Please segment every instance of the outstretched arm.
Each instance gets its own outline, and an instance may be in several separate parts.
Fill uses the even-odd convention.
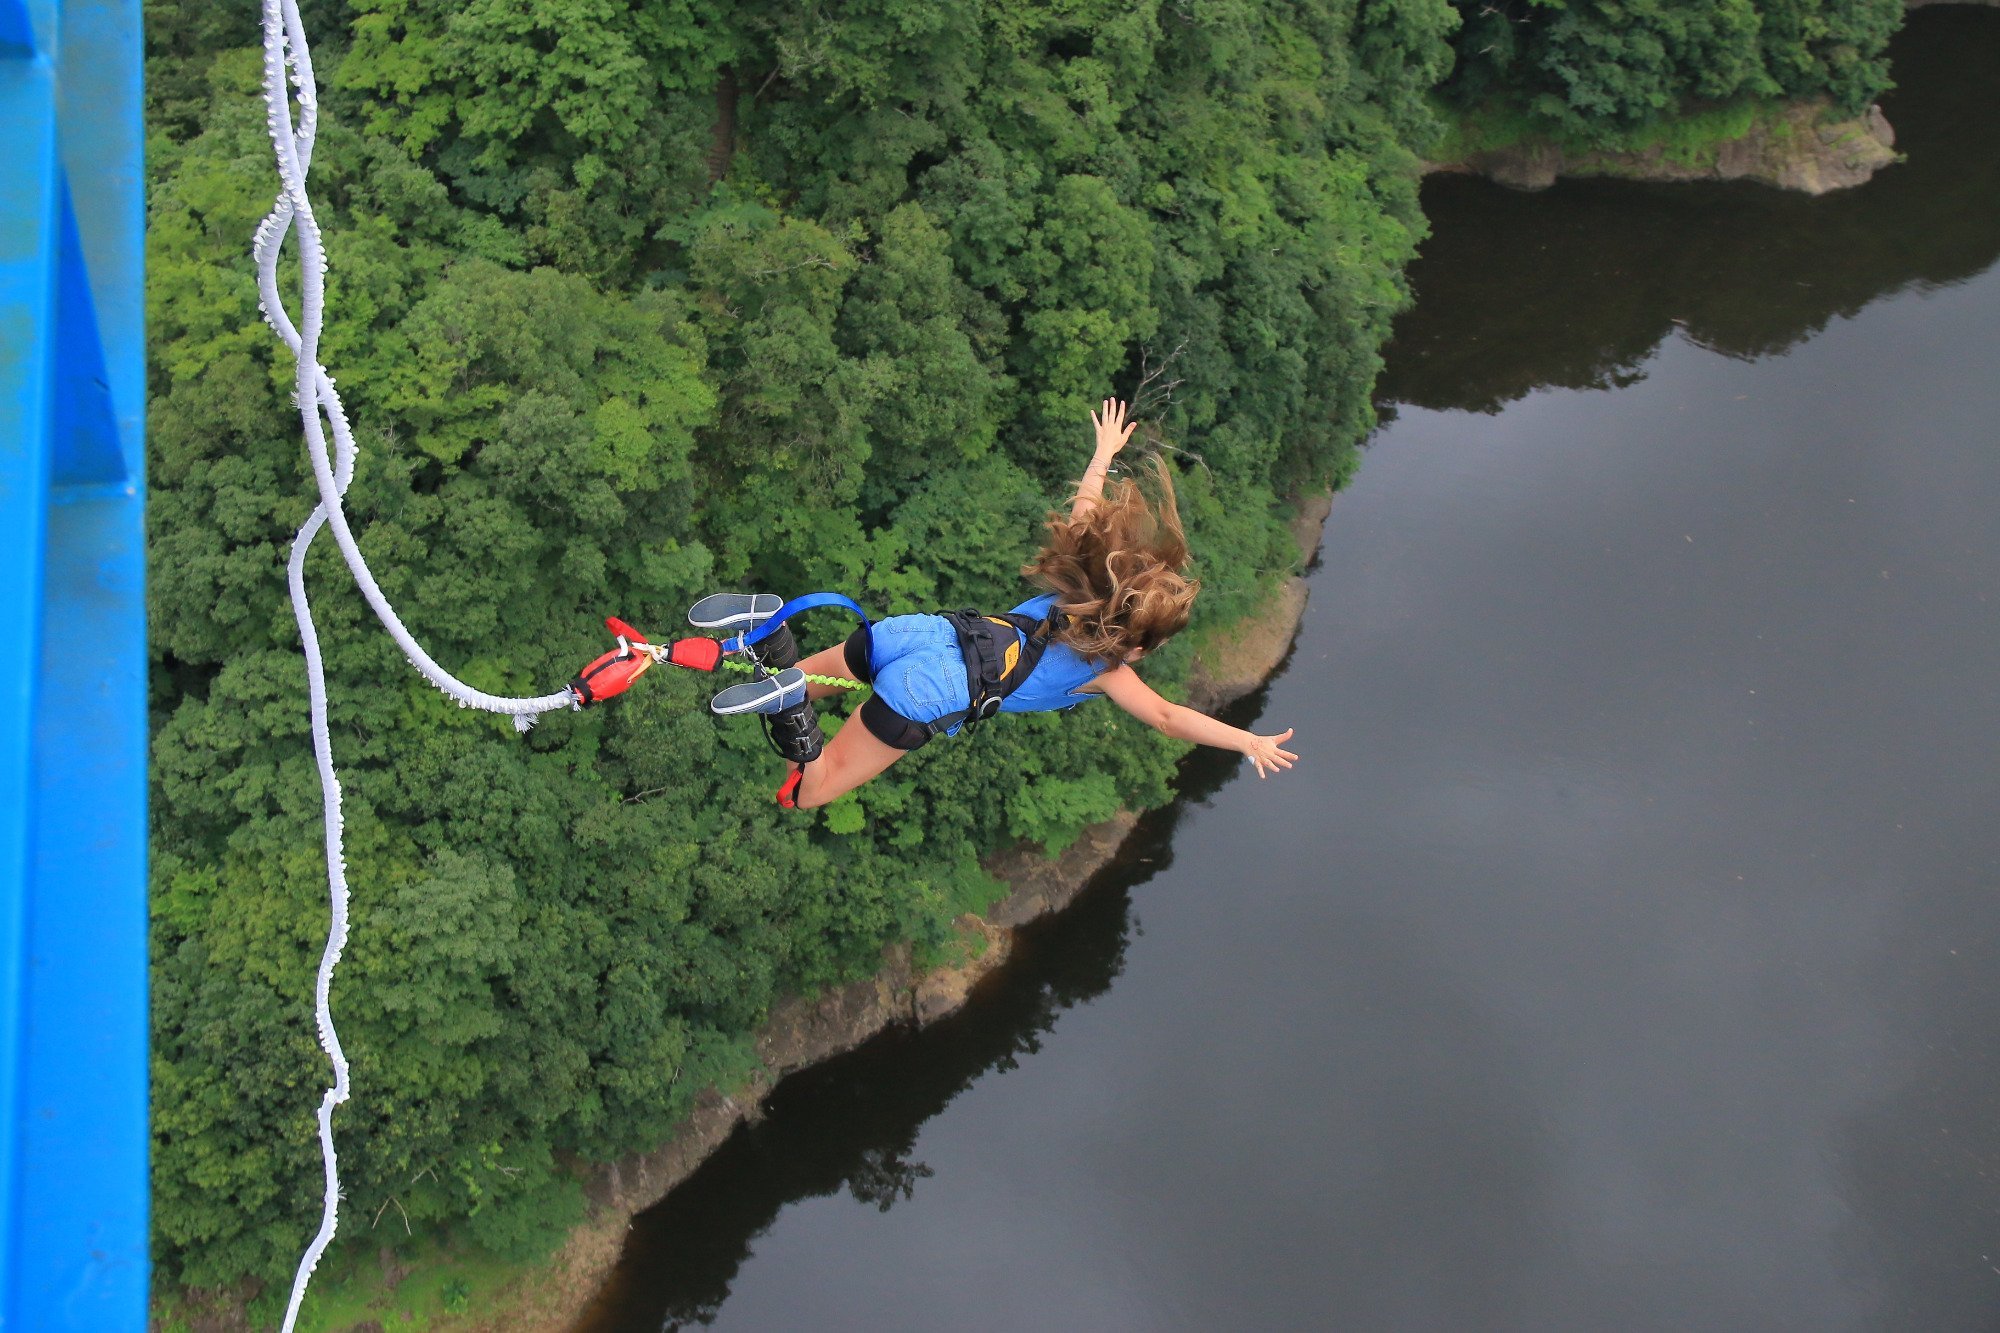
[[[1278,769],[1289,769],[1298,756],[1280,746],[1294,735],[1291,728],[1274,735],[1262,736],[1228,725],[1195,710],[1168,701],[1150,688],[1130,666],[1121,666],[1096,678],[1094,684],[1128,713],[1167,735],[1205,745],[1238,751],[1251,759],[1262,779]]]
[[[1069,520],[1075,522],[1102,498],[1102,493],[1111,461],[1129,439],[1137,425],[1126,420],[1127,405],[1120,400],[1108,399],[1103,401],[1101,413],[1093,410],[1091,417],[1095,430],[1095,451],[1080,483]]]

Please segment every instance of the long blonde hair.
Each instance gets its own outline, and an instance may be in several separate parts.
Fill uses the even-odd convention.
[[[1056,597],[1056,607],[1064,616],[1051,637],[1086,657],[1117,665],[1135,650],[1152,651],[1186,626],[1200,583],[1186,574],[1191,558],[1178,514],[1171,471],[1157,455],[1143,471],[1154,495],[1136,477],[1108,482],[1103,497],[1074,519],[1061,512],[1051,512],[1046,524],[1050,534],[1039,554],[1022,572]]]

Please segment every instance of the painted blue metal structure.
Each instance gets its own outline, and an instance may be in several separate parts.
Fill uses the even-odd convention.
[[[147,1281],[145,792],[146,786],[145,645],[143,610],[143,219],[140,0],[0,0],[0,1327],[8,1331],[144,1329]]]

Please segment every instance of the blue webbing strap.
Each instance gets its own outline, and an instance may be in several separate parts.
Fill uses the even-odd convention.
[[[724,641],[723,652],[736,652],[759,642],[774,632],[788,617],[806,610],[828,606],[838,606],[850,611],[866,624],[872,620],[867,612],[854,601],[843,594],[828,592],[819,592],[802,595],[786,601],[778,611],[752,631]]]

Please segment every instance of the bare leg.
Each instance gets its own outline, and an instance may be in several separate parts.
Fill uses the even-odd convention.
[[[826,746],[820,757],[805,766],[796,797],[796,805],[801,808],[821,807],[878,775],[908,752],[883,744],[857,718],[850,718]]]
[[[850,718],[834,736],[818,759],[805,766],[795,798],[797,808],[813,808],[825,805],[880,774],[906,752],[881,743],[858,719]],[[851,669],[845,657],[844,641],[818,651],[798,664],[809,675],[849,677]],[[819,699],[844,692],[848,687],[808,682],[808,698]]]
[[[827,675],[848,678],[850,670],[844,654],[844,642],[819,651],[798,664],[808,675]],[[847,687],[808,682],[808,698],[819,699],[844,691]]]

